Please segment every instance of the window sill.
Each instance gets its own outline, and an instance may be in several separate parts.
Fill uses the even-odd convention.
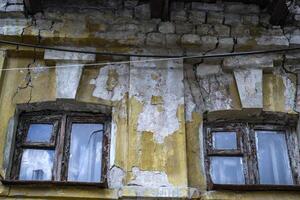
[[[222,184],[214,184],[208,189],[213,190],[225,190],[244,191],[300,191],[300,185],[267,185],[263,184],[257,185],[240,185]]]
[[[107,184],[105,183],[86,182],[79,182],[53,181],[34,181],[16,180],[1,180],[2,184],[5,185],[18,185],[27,186],[25,185],[32,186],[42,186],[40,187],[47,186],[79,186],[94,187],[103,188],[107,188]]]

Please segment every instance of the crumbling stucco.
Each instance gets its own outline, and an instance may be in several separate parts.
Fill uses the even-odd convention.
[[[93,96],[106,100],[116,101],[120,101],[128,91],[129,85],[128,87],[129,81],[129,65],[125,64],[118,64],[116,65],[107,65],[99,69],[99,74],[97,78],[90,81],[90,85],[91,84],[95,85],[95,90],[94,88]]]
[[[145,131],[154,133],[154,137],[158,143],[163,143],[165,137],[173,133],[180,128],[177,116],[177,111],[179,106],[184,104],[184,98],[183,94],[184,89],[183,82],[183,69],[182,60],[176,60],[174,61],[162,61],[140,62],[134,62],[131,64],[130,77],[130,89],[129,93],[130,97],[136,98],[139,102],[143,104],[143,109],[138,118],[137,131],[141,132]],[[159,104],[153,102],[153,97],[161,100]],[[139,59],[131,59],[135,61]]]
[[[45,50],[44,59],[47,60],[65,61],[72,61],[89,62],[94,62],[96,57],[96,55],[94,54],[92,54],[78,53],[62,51],[50,50]],[[64,47],[65,49],[69,47]],[[91,51],[94,49],[90,49]]]
[[[129,185],[133,185],[138,186],[153,188],[162,187],[170,187],[171,185],[168,180],[167,174],[165,172],[153,171],[142,171],[138,168],[137,167],[133,167],[132,169],[132,173],[134,177],[129,183]]]
[[[283,82],[285,89],[284,88],[285,105],[285,111],[288,112],[293,112],[295,108],[296,89],[295,78],[295,76],[293,81],[291,77],[292,76],[285,75],[287,76],[283,76]]]
[[[124,181],[125,175],[126,175],[124,170],[116,166],[113,166],[109,171],[108,178],[108,182],[109,188],[119,189],[120,188],[123,186],[124,186]]]
[[[221,74],[219,75],[213,75],[207,76],[198,80],[199,86],[206,110],[212,111],[217,110],[227,110],[232,108],[233,107],[232,100],[230,96],[229,85],[233,82],[233,78],[231,74]]]
[[[263,106],[262,85],[262,70],[260,69],[244,69],[246,70],[239,69],[241,70],[236,70],[234,71],[235,79],[236,80],[239,93],[243,109],[244,108],[262,108]]]
[[[299,199],[299,193],[281,192],[275,194],[268,192],[231,192],[221,191],[207,192],[203,156],[203,122],[202,113],[208,111],[240,109],[246,107],[258,107],[268,111],[293,112],[296,82],[290,74],[278,73],[274,79],[275,62],[279,61],[293,69],[299,64],[299,56],[289,56],[286,52],[286,60],[282,61],[282,56],[270,55],[231,57],[211,60],[185,59],[183,64],[192,63],[188,76],[181,76],[188,71],[182,69],[182,61],[164,61],[98,66],[80,71],[54,69],[44,70],[30,68],[33,88],[21,90],[11,102],[15,90],[26,77],[27,70],[4,72],[0,71],[0,83],[2,91],[0,109],[0,141],[4,141],[6,132],[11,128],[9,122],[15,110],[15,103],[54,101],[58,98],[70,98],[79,102],[113,105],[110,156],[109,188],[63,188],[49,187],[46,192],[44,187],[14,187],[0,186],[0,198],[41,199],[110,199],[157,198],[164,197],[168,198],[223,199]],[[266,49],[299,44],[299,33],[298,29],[300,18],[299,8],[295,13],[295,23],[285,27],[270,26],[269,21],[270,16],[255,5],[232,2],[221,3],[181,2],[172,1],[170,8],[170,22],[164,22],[150,18],[150,7],[148,3],[140,3],[135,0],[90,1],[78,0],[68,8],[48,7],[41,13],[25,18],[23,14],[23,0],[0,0],[0,37],[6,39],[8,35],[13,40],[66,48],[125,53],[139,53],[145,50],[147,54],[198,55],[210,49],[220,53]],[[0,68],[25,67],[32,62],[32,56],[43,57],[50,66],[55,61],[85,63],[106,60],[119,60],[119,57],[89,55],[66,52],[52,52],[2,45],[9,50],[9,56],[13,55],[7,66],[1,66],[3,60],[0,55]],[[259,76],[253,75],[249,79],[245,74],[237,75],[232,70],[238,69],[263,69]],[[31,58],[26,62],[18,56]],[[0,152],[6,144],[2,142]],[[192,186],[191,195],[187,193]],[[262,90],[260,84],[265,84]],[[259,87],[253,86],[256,82]]]
[[[70,99],[75,99],[80,80],[83,67],[83,65],[79,65],[70,67],[65,67],[68,65],[66,64],[58,64],[56,70],[56,94],[57,98]]]

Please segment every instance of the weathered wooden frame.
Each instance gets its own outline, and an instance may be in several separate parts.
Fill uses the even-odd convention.
[[[75,185],[107,187],[107,176],[109,160],[110,134],[110,126],[111,116],[106,114],[98,113],[80,112],[58,111],[40,111],[21,114],[18,126],[14,151],[12,168],[9,180],[3,180],[3,184],[44,184],[51,185],[55,184],[62,185]],[[67,180],[67,174],[69,154],[71,130],[71,126],[73,122],[82,123],[101,123],[104,127],[103,132],[102,161],[101,178],[100,182],[76,182]],[[52,179],[47,181],[25,180],[19,180],[19,174],[21,161],[23,150],[27,148],[44,149],[50,149],[55,151],[52,175]],[[50,143],[30,143],[26,142],[26,138],[28,131],[29,124],[39,123],[54,124],[54,129]]]
[[[296,132],[296,127],[272,124],[244,123],[230,123],[222,122],[220,123],[210,123],[204,127],[204,147],[205,165],[207,180],[207,189],[210,190],[215,189],[238,190],[288,190],[286,189],[295,190],[300,190],[299,174],[300,154],[299,156],[298,140]],[[267,185],[259,183],[259,174],[257,156],[255,142],[255,130],[268,130],[285,132],[291,171],[293,177],[294,185]],[[237,156],[243,158],[243,166],[245,181],[245,185],[223,184],[217,184],[213,183],[210,173],[210,156]],[[212,149],[212,131],[232,131],[237,133],[237,145],[241,145],[235,150],[216,151]]]

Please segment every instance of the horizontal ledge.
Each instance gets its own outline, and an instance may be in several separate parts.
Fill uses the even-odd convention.
[[[220,156],[229,157],[236,156],[240,156],[240,157],[244,155],[242,151],[240,150],[209,150],[207,154],[209,156]]]
[[[1,180],[2,184],[5,185],[22,185],[27,186],[25,185],[32,186],[71,186],[83,186],[94,187],[103,188],[107,188],[107,184],[106,183],[90,182],[83,182],[65,181],[36,181],[32,180],[28,181],[24,180]]]
[[[248,185],[242,185],[224,184],[212,184],[212,187],[209,189],[216,190],[224,190],[243,191],[283,191],[300,191],[300,185],[270,185],[266,184]]]

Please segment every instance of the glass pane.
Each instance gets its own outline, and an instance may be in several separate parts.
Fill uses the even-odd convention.
[[[21,163],[19,178],[21,180],[51,180],[52,174],[53,161],[54,151],[52,150],[43,150],[29,149],[25,149],[22,156]]]
[[[103,128],[103,124],[92,124],[74,123],[72,125],[71,138],[70,153],[68,173],[68,181],[93,182],[100,182],[101,176],[101,168],[102,150]]]
[[[245,182],[243,170],[243,166],[242,159],[241,157],[225,157],[215,156],[210,158],[211,163],[210,172],[210,173],[213,183],[218,184],[244,184]]]
[[[236,133],[234,132],[213,132],[212,138],[213,142],[213,148],[216,149],[237,149],[237,142]]]
[[[50,142],[51,137],[53,130],[53,125],[51,124],[30,124],[30,125],[26,140],[28,142]]]
[[[285,137],[285,133],[281,132],[269,131],[256,131],[256,144],[258,163],[260,178],[260,184],[293,184],[292,176],[289,161],[287,147]]]

